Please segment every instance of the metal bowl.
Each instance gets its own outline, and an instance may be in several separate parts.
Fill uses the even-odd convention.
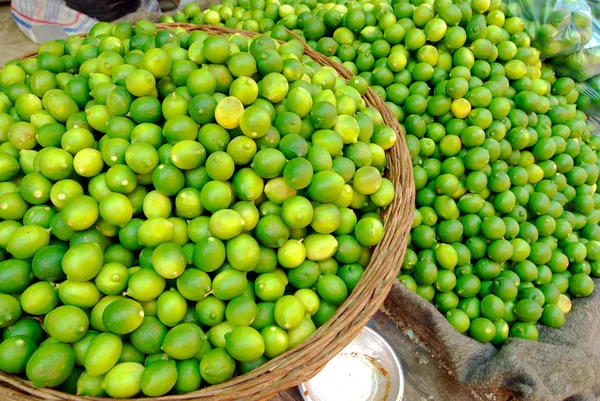
[[[357,337],[325,366],[316,376],[298,387],[305,401],[402,401],[404,390],[404,378],[400,362],[391,346],[377,333],[369,327],[365,327]]]

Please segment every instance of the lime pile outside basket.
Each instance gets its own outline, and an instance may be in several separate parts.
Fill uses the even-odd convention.
[[[301,343],[330,319],[357,284],[369,262],[371,250],[384,237],[380,211],[394,200],[394,184],[382,176],[387,164],[385,151],[395,144],[396,132],[383,124],[382,115],[362,99],[366,86],[350,86],[330,68],[323,67],[305,55],[300,41],[280,44],[266,36],[209,36],[206,32],[160,29],[146,20],[134,24],[97,23],[86,38],[77,37],[41,44],[37,57],[11,62],[0,71],[0,330],[0,371],[29,378],[36,387],[55,387],[72,394],[121,398],[191,392],[247,372]]]
[[[571,298],[591,295],[595,287],[591,276],[600,277],[600,196],[597,185],[600,165],[597,156],[600,140],[591,134],[585,113],[577,108],[588,105],[571,78],[557,78],[551,66],[541,62],[538,48],[546,52],[548,43],[540,36],[535,40],[526,32],[528,22],[519,17],[514,5],[499,0],[330,2],[304,1],[267,2],[260,0],[225,1],[202,11],[193,5],[162,20],[216,24],[270,33],[275,39],[290,40],[287,29],[304,38],[311,47],[341,63],[357,76],[350,81],[354,86],[369,85],[387,103],[407,132],[406,138],[412,157],[417,196],[415,222],[399,281],[433,303],[457,330],[483,342],[500,345],[509,337],[538,340],[537,322],[558,329],[571,309]]]

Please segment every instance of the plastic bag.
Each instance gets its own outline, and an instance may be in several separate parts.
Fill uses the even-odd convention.
[[[580,94],[577,101],[577,108],[583,110],[589,118],[587,119],[593,122],[600,126],[600,74],[585,82],[577,83],[577,89],[579,90]],[[600,135],[600,129],[596,129],[595,134]]]
[[[11,7],[13,18],[21,32],[31,40],[36,43],[41,43],[45,41],[45,38],[36,38],[32,29],[34,25],[45,24],[60,24],[68,35],[73,35],[88,32],[94,24],[98,21],[82,13],[67,7],[62,0],[12,0]]]
[[[525,29],[532,39],[532,45],[538,49],[542,57],[547,58],[563,55],[567,55],[584,48],[592,37],[592,16],[590,7],[585,0],[511,0],[507,7],[507,13],[509,17],[521,17],[524,21]]]
[[[69,36],[88,32],[91,28],[98,20],[67,6],[63,0],[12,0],[11,4],[12,16],[21,32],[31,40],[36,43],[41,43],[47,40],[46,38],[36,38],[33,30],[33,26],[47,24],[59,24]],[[149,11],[160,11],[159,5],[157,0],[141,0],[141,7]]]
[[[591,9],[592,13],[592,14],[597,21],[600,21],[600,0],[587,0],[587,2]]]
[[[600,23],[598,23],[592,38],[585,48],[571,54],[553,59],[555,63],[558,76],[567,76],[572,78],[577,81],[585,81],[599,74],[600,74]]]

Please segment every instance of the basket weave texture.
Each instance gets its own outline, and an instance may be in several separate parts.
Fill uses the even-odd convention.
[[[366,104],[378,109],[386,125],[394,129],[397,136],[397,142],[387,153],[386,177],[395,184],[396,192],[394,200],[384,213],[384,238],[373,251],[371,260],[361,279],[348,298],[329,321],[301,344],[248,373],[218,385],[214,385],[195,392],[181,395],[170,395],[154,398],[163,401],[190,400],[207,401],[235,401],[265,400],[277,393],[306,381],[318,373],[326,363],[354,339],[383,303],[400,270],[407,244],[412,223],[415,200],[415,190],[410,156],[404,137],[404,130],[385,103],[369,88],[364,96]],[[82,397],[65,393],[52,389],[36,388],[27,380],[0,372],[0,400],[29,401],[35,400],[64,401],[106,400],[106,398]],[[183,28],[188,32],[200,30],[212,35],[223,35],[240,34],[251,38],[259,33],[231,29],[219,26],[170,23],[156,24],[159,29]],[[304,44],[305,54],[320,64],[335,69],[343,79],[350,79],[353,75],[349,70]],[[37,51],[23,55],[20,59],[36,57]],[[141,401],[150,398],[137,398]]]

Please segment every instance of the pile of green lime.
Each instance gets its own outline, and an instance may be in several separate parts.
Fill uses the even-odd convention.
[[[551,66],[544,65],[523,20],[512,5],[496,0],[381,1],[320,3],[312,0],[275,2],[259,0],[227,0],[201,12],[192,6],[172,18],[256,30],[282,40],[290,40],[289,29],[306,40],[310,46],[342,64],[357,75],[350,83],[356,87],[369,85],[385,101],[406,130],[417,191],[417,202],[410,244],[399,280],[435,305],[459,332],[469,334],[478,341],[502,344],[509,336],[537,340],[536,322],[559,329],[571,307],[570,298],[590,295],[595,287],[590,275],[600,277],[600,195],[598,189],[600,138],[592,136],[583,110],[594,109],[593,100],[579,92],[571,78],[557,78]]]
[[[302,0],[304,1],[225,0],[217,4],[212,4],[203,12],[197,3],[189,3],[181,10],[175,12],[172,16],[166,15],[161,18],[161,22],[188,22],[198,24],[223,24],[230,28],[250,30],[264,33],[271,32],[276,36],[286,36],[283,27],[305,33],[307,39],[316,40],[326,37],[330,45],[333,39],[341,46],[345,44],[348,32],[339,32],[338,38],[332,35],[336,29],[342,26],[364,37],[360,40],[372,42],[366,38],[375,33],[374,29],[362,30],[366,27],[379,26],[383,32],[386,27],[396,22],[386,13],[395,14],[398,20],[412,17],[409,6],[395,6],[400,3],[412,4],[415,8],[424,5],[436,14],[445,1],[404,1],[373,0],[367,2]],[[569,4],[555,0],[492,0],[488,9],[476,4],[472,14],[482,14],[496,10],[501,11],[508,18],[516,17],[520,19],[525,31],[530,35],[533,46],[546,58],[568,55],[581,50],[590,42],[595,28],[594,19],[587,5]],[[466,9],[469,5],[469,1],[448,1]],[[316,14],[320,19],[313,19],[305,26],[307,16],[311,13]],[[389,30],[390,38],[398,34],[398,29]],[[447,16],[452,19],[452,11],[448,14],[445,9],[440,17]],[[591,10],[595,13],[599,9],[590,3]],[[431,13],[420,13],[419,18],[426,17]],[[347,56],[350,51],[347,47],[342,53]],[[417,28],[423,29],[426,24],[417,24]],[[429,28],[435,28],[441,26],[437,24]],[[452,26],[453,20],[446,26]]]
[[[381,242],[384,232],[380,211],[394,200],[394,184],[382,176],[387,164],[385,151],[394,145],[397,133],[383,124],[382,115],[361,98],[367,86],[351,87],[333,71],[304,56],[304,46],[295,40],[281,45],[268,36],[210,36],[203,31],[161,30],[146,20],[134,24],[97,23],[86,38],[76,37],[41,44],[38,57],[8,63],[0,72],[0,332],[0,371],[26,376],[37,387],[55,387],[73,394],[122,398],[191,392],[247,372],[297,346],[331,318],[358,283],[371,257],[370,248]]]

